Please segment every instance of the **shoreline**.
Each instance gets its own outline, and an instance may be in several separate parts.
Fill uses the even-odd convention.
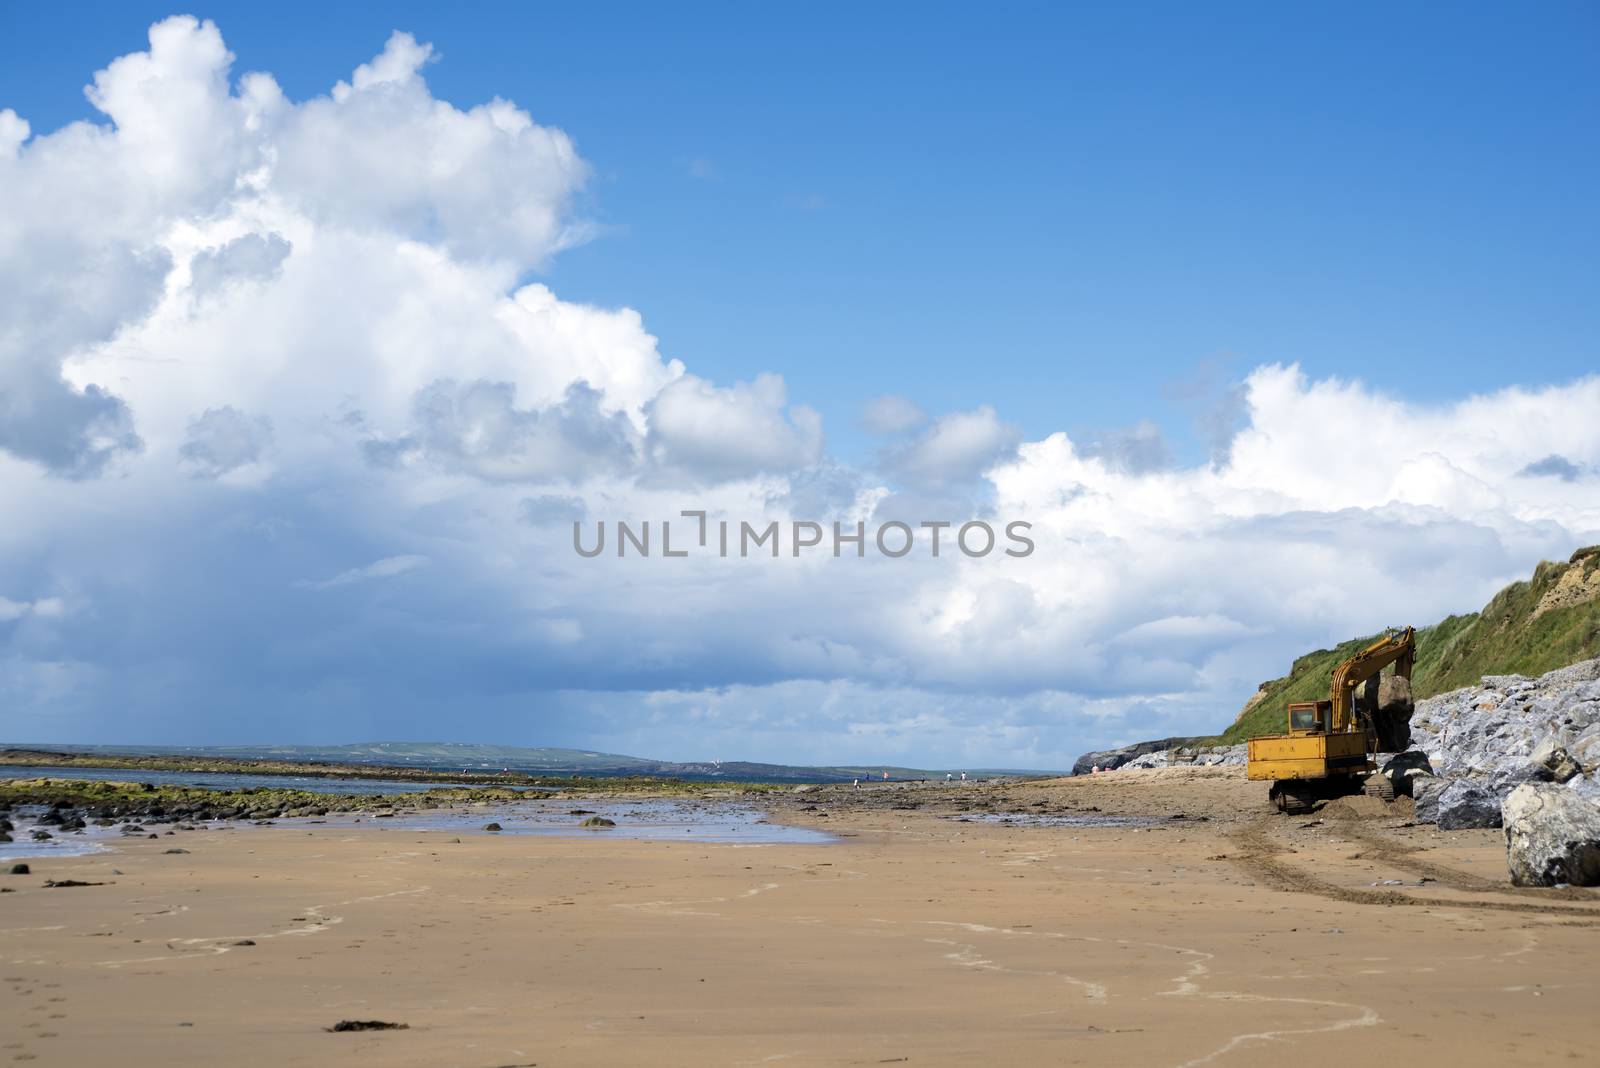
[[[60,768],[87,768],[113,770],[338,779],[362,779],[466,785],[480,787],[539,787],[555,789],[613,790],[670,789],[688,790],[728,785],[758,789],[781,789],[797,785],[796,781],[765,783],[713,778],[701,779],[661,775],[584,775],[575,773],[516,771],[488,772],[426,768],[404,765],[298,761],[249,758],[188,757],[180,754],[131,756],[53,751],[23,747],[0,747],[0,765],[45,769]]]

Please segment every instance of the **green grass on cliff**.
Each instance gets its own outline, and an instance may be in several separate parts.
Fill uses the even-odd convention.
[[[1418,631],[1416,664],[1413,677],[1414,695],[1420,698],[1475,684],[1482,675],[1501,674],[1537,675],[1600,654],[1600,599],[1550,610],[1534,618],[1533,611],[1547,591],[1571,568],[1581,568],[1587,581],[1600,566],[1600,554],[1592,554],[1568,564],[1541,563],[1529,581],[1519,581],[1500,591],[1480,612],[1452,617]],[[1333,669],[1342,661],[1379,637],[1375,634],[1349,640],[1334,648],[1316,651],[1297,658],[1289,675],[1266,684],[1261,696],[1246,707],[1219,740],[1232,745],[1258,735],[1283,732],[1288,702],[1327,699]]]

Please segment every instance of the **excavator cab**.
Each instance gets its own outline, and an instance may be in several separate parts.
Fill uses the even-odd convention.
[[[1332,701],[1300,702],[1288,704],[1288,729],[1290,735],[1305,735],[1327,731],[1332,709]]]

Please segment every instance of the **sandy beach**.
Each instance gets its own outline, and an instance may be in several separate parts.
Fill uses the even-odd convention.
[[[1593,964],[1600,952],[1600,893],[1510,888],[1499,831],[1442,832],[1409,824],[1401,805],[1336,803],[1313,817],[1269,816],[1237,769],[1183,769],[1004,785],[827,787],[784,797],[771,818],[824,828],[839,837],[832,844],[768,845],[425,832],[370,821],[357,827],[284,823],[118,840],[111,852],[33,862],[30,875],[0,875],[1,1060],[44,1064],[503,1065],[952,1063],[1346,1065],[1361,1057],[1475,1064],[1586,1062],[1600,1037]],[[331,1033],[342,1019],[406,1023],[402,1031]],[[1147,823],[1082,827],[1083,820],[1158,815]],[[45,887],[47,879],[104,885]]]

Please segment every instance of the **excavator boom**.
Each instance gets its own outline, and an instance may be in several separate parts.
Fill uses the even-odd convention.
[[[1410,680],[1413,671],[1415,652],[1415,628],[1407,627],[1388,634],[1340,664],[1333,672],[1331,690],[1332,714],[1330,730],[1336,732],[1352,730],[1356,727],[1354,711],[1356,689],[1392,663],[1396,666],[1396,674]]]

